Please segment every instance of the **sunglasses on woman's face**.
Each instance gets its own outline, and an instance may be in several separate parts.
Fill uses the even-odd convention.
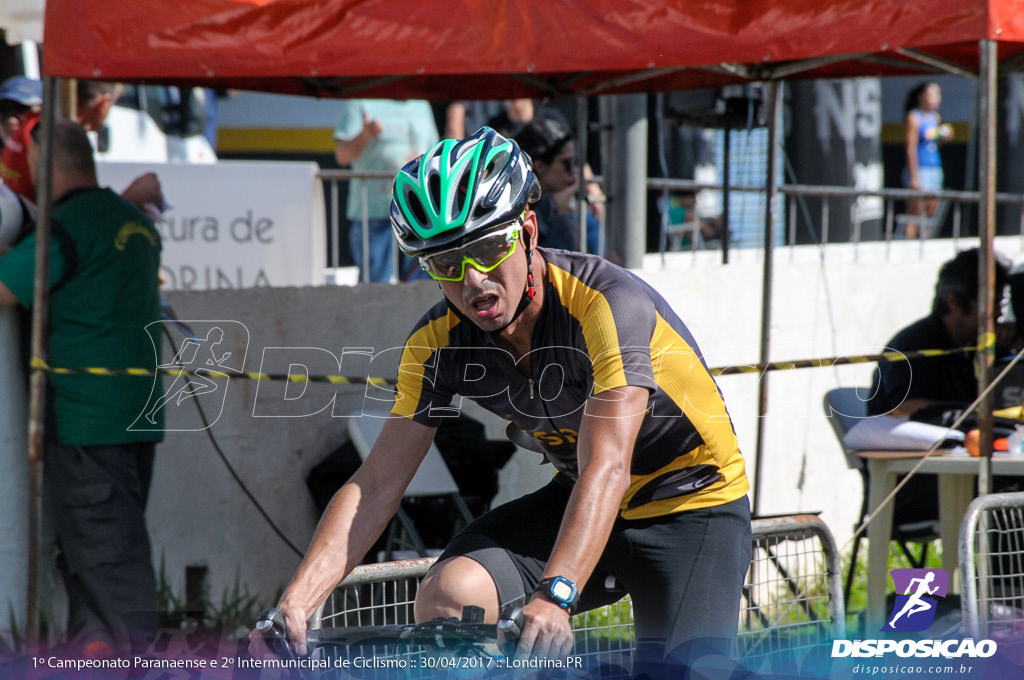
[[[515,252],[523,224],[522,217],[514,220],[501,230],[493,232],[464,246],[421,257],[420,266],[435,280],[457,282],[464,280],[466,264],[469,264],[482,273],[487,273],[495,269]]]

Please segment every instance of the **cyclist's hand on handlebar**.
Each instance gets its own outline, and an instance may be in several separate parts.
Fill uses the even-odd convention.
[[[522,609],[523,627],[516,653],[521,658],[531,657],[557,659],[569,657],[573,644],[573,636],[568,612],[560,606],[541,597],[535,597]]]
[[[300,657],[308,655],[306,640],[306,618],[304,612],[298,607],[281,606],[277,608],[267,610],[262,614],[257,626],[249,635],[250,642],[249,651],[252,656],[258,658],[278,657],[279,658],[293,654]],[[286,636],[286,640],[281,640],[282,636]]]

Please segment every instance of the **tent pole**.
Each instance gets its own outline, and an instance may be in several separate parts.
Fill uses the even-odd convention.
[[[585,172],[589,152],[588,148],[589,124],[588,126],[587,96],[576,96],[577,120],[577,138],[576,145],[578,185],[577,192],[577,214],[579,233],[579,252],[588,253],[587,242],[587,212],[589,208],[587,201],[587,182]]]
[[[617,254],[626,268],[637,269],[642,267],[646,241],[646,223],[647,137],[648,133],[647,112],[647,100],[645,95],[614,95],[607,98],[608,118],[612,123],[608,157],[616,161],[606,164],[604,175],[608,183],[605,189],[610,201],[606,206],[607,221],[610,226],[608,252]]]
[[[723,147],[723,173],[722,192],[721,233],[722,264],[729,264],[730,217],[730,211],[729,207],[731,199],[730,183],[731,171],[731,128],[727,121],[724,128]]]
[[[766,84],[766,93],[768,105],[768,128],[765,217],[760,356],[759,361],[763,363],[769,361],[773,260],[774,227],[778,194],[778,187],[775,169],[777,164],[781,113],[780,99],[781,91],[781,81],[769,80]],[[768,391],[768,372],[761,374],[759,382],[756,448],[754,464],[754,479],[752,513],[758,516],[760,509],[762,471]]]
[[[994,302],[995,298],[995,260],[993,246],[995,227],[997,100],[997,70],[998,66],[997,43],[992,40],[982,40],[979,45],[980,61],[979,86],[979,122],[981,139],[979,145],[979,241],[978,318],[978,350],[976,358],[979,394],[987,388],[991,380],[995,354]],[[978,490],[981,495],[989,493],[992,479],[993,415],[994,400],[991,392],[979,403],[978,416],[980,432],[979,446],[983,456],[978,477]]]
[[[53,136],[58,105],[58,79],[46,76],[43,80],[44,103],[40,124],[41,139],[37,185],[38,212],[37,219],[31,342],[32,359],[49,364],[49,266],[50,220],[52,205]],[[39,610],[39,577],[41,565],[42,541],[43,461],[45,442],[46,387],[48,376],[45,372],[34,370],[31,375],[28,434],[29,484],[29,498],[28,519],[29,525],[27,587],[26,638],[32,643],[38,641],[40,633]]]

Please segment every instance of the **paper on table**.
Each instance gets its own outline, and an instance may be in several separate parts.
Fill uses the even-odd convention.
[[[856,450],[928,450],[937,442],[947,441],[951,444],[965,441],[964,433],[944,427],[910,420],[907,416],[899,417],[882,415],[860,419],[845,435],[843,441],[846,447]]]

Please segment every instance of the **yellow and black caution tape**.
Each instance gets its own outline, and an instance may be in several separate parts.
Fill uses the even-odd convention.
[[[229,372],[201,368],[201,372],[190,371],[180,367],[159,367],[155,370],[140,368],[105,368],[91,367],[77,368],[51,367],[39,358],[33,358],[30,365],[34,372],[50,372],[57,375],[87,375],[151,377],[157,375],[180,377],[232,378],[259,381],[287,381],[295,383],[323,383],[337,385],[371,385],[386,387],[396,385],[396,380],[378,377],[361,377],[334,375],[310,375],[299,373]],[[780,361],[710,368],[709,372],[714,376],[744,374],[878,362],[882,363],[904,361],[919,358],[929,358],[976,352],[976,346],[944,350],[937,349],[901,352],[894,351],[868,355],[840,356],[799,360]]]
[[[814,368],[875,362],[884,363],[904,361],[919,358],[928,358],[962,354],[976,351],[976,347],[966,347],[947,350],[924,350],[901,352],[893,351],[870,355],[842,356],[800,360],[768,362],[756,364],[712,368],[708,371],[714,376],[750,373],[760,373],[769,371],[790,370],[804,368]]]
[[[231,378],[258,381],[288,381],[298,383],[324,383],[338,385],[363,385],[370,384],[383,387],[396,384],[395,380],[376,377],[356,377],[336,375],[311,375],[292,373],[230,372],[208,369],[197,371],[191,371],[178,367],[159,367],[155,370],[139,368],[109,368],[91,367],[75,368],[51,367],[36,356],[30,363],[31,369],[38,372],[48,372],[58,375],[83,375],[152,377],[156,375],[164,375],[178,377],[198,377],[226,379]]]

